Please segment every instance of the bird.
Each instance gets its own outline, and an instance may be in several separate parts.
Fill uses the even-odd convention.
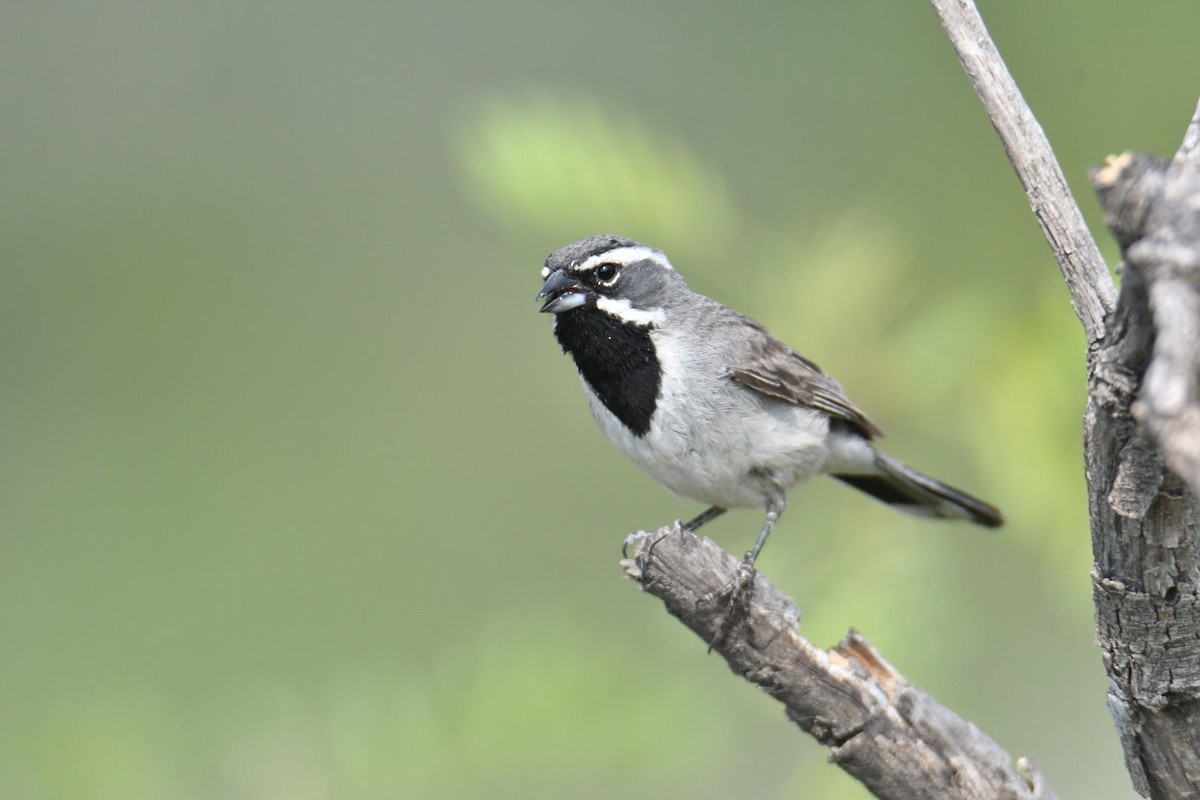
[[[785,509],[790,488],[825,474],[899,511],[923,517],[964,520],[993,529],[1003,524],[1003,514],[993,505],[905,465],[875,447],[883,431],[851,401],[839,383],[775,336],[761,323],[691,289],[661,250],[613,234],[585,238],[549,254],[541,271],[540,310],[553,315],[553,332],[561,349],[574,360],[590,409],[600,428],[625,456],[675,495],[705,504],[707,509],[679,527],[692,533],[731,508],[762,508],[766,516],[754,544],[740,562],[735,596],[753,579],[755,563]]]

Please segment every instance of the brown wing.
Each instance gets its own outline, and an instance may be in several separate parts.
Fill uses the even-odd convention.
[[[849,399],[840,384],[820,370],[816,364],[801,356],[773,336],[754,320],[743,318],[743,323],[755,332],[742,341],[742,351],[731,369],[731,378],[765,395],[791,403],[817,409],[845,422],[868,439],[883,436],[881,429],[873,422]]]

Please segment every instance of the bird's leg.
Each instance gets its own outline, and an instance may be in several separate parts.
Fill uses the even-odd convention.
[[[710,643],[709,650],[725,636],[738,609],[742,607],[748,599],[755,574],[755,562],[766,541],[786,506],[786,494],[778,493],[768,498],[766,506],[766,518],[759,535],[753,547],[737,565],[733,582],[727,588],[729,598],[725,614],[717,634]]]
[[[773,528],[777,522],[786,506],[786,494],[780,493],[769,498],[766,507],[766,519],[752,550],[747,553],[742,562],[749,571],[753,573],[756,560]]]
[[[725,513],[727,509],[716,506],[712,506],[686,523],[682,524],[682,530],[689,532],[694,532],[705,524]]]

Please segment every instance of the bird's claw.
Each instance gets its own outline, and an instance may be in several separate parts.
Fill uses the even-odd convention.
[[[636,555],[636,565],[639,571],[644,573],[645,568],[656,545],[677,529],[678,521],[675,528],[653,539],[643,552]],[[621,551],[623,559],[629,560],[628,547],[637,540],[648,538],[654,534],[644,531],[638,531],[627,535],[622,544]]]
[[[747,611],[756,572],[750,551],[743,558],[735,567],[733,580],[721,588],[718,592],[707,595],[706,600],[713,601],[719,598],[727,598],[726,607],[714,638],[710,641],[708,649],[709,652],[726,637],[739,613]]]

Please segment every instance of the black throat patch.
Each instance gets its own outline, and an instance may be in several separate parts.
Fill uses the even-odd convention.
[[[620,320],[589,305],[558,314],[555,320],[555,335],[563,350],[572,356],[579,372],[607,409],[611,412],[637,437],[644,436],[649,430],[661,385],[661,367],[648,328]]]

